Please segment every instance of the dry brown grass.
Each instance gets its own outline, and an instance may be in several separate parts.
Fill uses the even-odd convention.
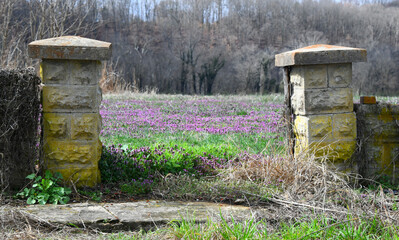
[[[232,165],[225,171],[221,173],[222,180],[227,182],[238,181],[249,181],[266,185],[272,183],[280,183],[281,187],[279,191],[275,191],[268,198],[270,202],[280,206],[276,214],[298,220],[307,214],[321,214],[338,219],[345,219],[348,215],[372,217],[376,216],[390,224],[399,224],[399,211],[395,210],[398,199],[392,192],[384,193],[381,187],[378,191],[372,191],[357,184],[360,177],[350,173],[344,173],[337,170],[333,166],[328,160],[327,156],[317,158],[310,152],[300,154],[296,157],[274,155],[264,156],[245,155],[240,158],[241,165]],[[252,192],[247,194],[255,195]]]
[[[118,72],[114,71],[113,66],[111,65],[107,65],[103,65],[102,77],[100,80],[99,85],[103,93],[107,94],[108,93],[117,93],[130,92],[134,92],[135,88],[129,84],[127,82]]]

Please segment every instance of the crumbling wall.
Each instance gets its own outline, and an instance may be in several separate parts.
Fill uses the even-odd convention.
[[[9,188],[18,190],[26,184],[26,176],[34,171],[34,163],[39,160],[40,138],[38,133],[39,129],[40,101],[40,78],[35,74],[33,69],[5,70],[0,70],[0,193]]]
[[[367,178],[378,178],[384,175],[396,180],[399,176],[399,105],[395,105],[384,103],[379,103],[377,104],[355,104],[354,107],[356,113],[357,119],[358,151],[355,157],[359,170],[359,174]]]

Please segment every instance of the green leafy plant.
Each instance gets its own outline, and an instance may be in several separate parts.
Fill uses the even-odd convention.
[[[66,204],[70,199],[67,195],[71,194],[71,190],[66,187],[62,187],[58,185],[58,181],[62,180],[62,175],[57,172],[53,175],[49,170],[46,170],[44,178],[43,178],[34,174],[29,174],[26,178],[33,181],[31,188],[26,188],[21,192],[20,192],[15,196],[23,198],[27,198],[27,204],[33,204],[37,203],[42,204],[50,203],[55,204]]]

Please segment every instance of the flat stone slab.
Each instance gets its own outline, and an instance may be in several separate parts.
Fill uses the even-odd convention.
[[[31,58],[50,59],[64,59],[87,60],[107,60],[111,58],[112,52],[111,43],[81,37],[77,36],[65,36],[61,37],[53,38],[35,41],[28,44],[28,53]]]
[[[275,66],[280,67],[299,65],[328,64],[335,63],[367,62],[367,51],[364,49],[330,45],[324,45],[320,44],[318,45],[314,45],[290,51],[275,55]]]
[[[238,221],[252,218],[252,213],[251,208],[243,206],[202,202],[190,202],[144,201],[137,201],[139,202],[115,203],[85,203],[61,205],[30,205],[18,208],[18,209],[34,216],[35,218],[53,223],[64,224],[81,227],[90,227],[99,229],[103,231],[148,229],[168,223],[174,220],[180,220],[183,218],[187,220],[194,220],[198,223],[203,223],[209,220],[216,221],[220,220],[220,213],[226,220],[233,218]]]

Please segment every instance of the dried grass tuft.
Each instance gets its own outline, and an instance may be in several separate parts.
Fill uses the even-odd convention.
[[[102,77],[100,80],[99,85],[103,93],[107,94],[108,93],[113,93],[117,94],[127,92],[134,92],[135,90],[119,73],[115,71],[112,65],[113,64],[107,65],[103,64],[103,72]]]
[[[247,154],[240,156],[240,164],[233,164],[219,175],[226,182],[237,182],[250,181],[262,185],[272,185],[279,182],[279,191],[273,191],[269,197],[269,201],[281,206],[280,213],[285,212],[282,216],[287,217],[285,210],[290,208],[290,214],[292,218],[298,220],[304,216],[303,211],[314,213],[332,214],[335,219],[345,219],[348,215],[372,217],[377,216],[387,222],[394,224],[398,224],[399,218],[399,212],[395,209],[397,198],[393,193],[387,193],[382,190],[376,191],[364,188],[360,192],[361,186],[355,184],[360,180],[360,176],[338,171],[328,160],[328,156],[318,157],[316,158],[314,154],[308,152],[300,154],[296,157],[276,155],[271,155],[267,156]],[[252,192],[247,194],[254,195]]]

